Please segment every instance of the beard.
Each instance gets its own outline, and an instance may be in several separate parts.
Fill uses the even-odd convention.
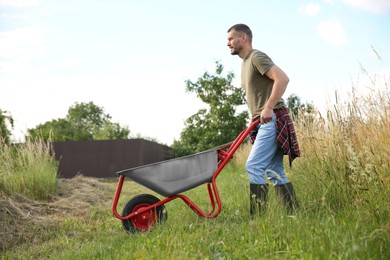
[[[239,54],[239,50],[235,49],[231,49],[231,55],[238,55]]]

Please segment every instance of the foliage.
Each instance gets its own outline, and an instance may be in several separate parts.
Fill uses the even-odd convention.
[[[28,135],[26,139],[36,140],[41,139],[45,141],[49,140],[54,141],[86,140],[120,139],[128,139],[130,132],[127,127],[122,127],[117,123],[111,122],[111,116],[105,113],[103,108],[96,105],[92,102],[87,103],[76,103],[69,108],[66,118],[62,119],[57,119],[38,125],[36,128],[28,129]]]
[[[68,120],[64,119],[56,119],[39,125],[33,129],[28,129],[28,135],[29,133],[28,139],[33,140],[37,140],[41,138],[46,141],[50,140],[57,141],[64,141],[77,140],[76,135],[76,131]]]
[[[87,103],[77,103],[69,109],[66,118],[68,122],[78,130],[76,133],[76,140],[89,140],[94,139],[95,133],[99,131],[103,127],[105,123],[109,121],[112,118],[107,114],[105,114],[103,108],[99,107],[95,105],[91,102]]]
[[[243,88],[237,88],[232,85],[232,81],[234,78],[234,74],[230,72],[224,78],[223,74],[223,66],[217,61],[216,66],[215,74],[212,75],[206,72],[195,82],[188,80],[186,82],[186,91],[196,93],[197,97],[201,99],[208,107],[207,109],[201,109],[195,114],[188,118],[185,123],[185,128],[182,130],[179,141],[175,140],[172,146],[174,150],[175,156],[180,156],[191,153],[198,152],[232,141],[244,128],[246,124],[248,116],[248,112],[237,112],[237,107],[245,103]]]
[[[287,106],[291,114],[294,119],[298,117],[300,115],[310,114],[310,113],[314,112],[314,107],[312,103],[308,103],[302,104],[301,101],[300,97],[299,97],[295,94],[291,94],[287,99]]]
[[[4,111],[0,109],[0,141],[5,142],[3,143],[9,144],[10,142],[11,132],[10,128],[12,129],[14,126],[14,121],[11,115],[6,111]]]
[[[128,128],[129,127],[121,127],[119,123],[115,123],[107,121],[103,126],[102,128],[96,130],[94,137],[95,140],[102,140],[106,139],[110,140],[115,139],[128,139],[129,137],[130,132]]]

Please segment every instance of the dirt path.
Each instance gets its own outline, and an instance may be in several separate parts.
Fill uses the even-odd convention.
[[[71,179],[58,179],[58,191],[56,196],[54,196],[47,201],[37,201],[21,196],[17,195],[10,197],[0,192],[0,252],[7,250],[18,244],[29,240],[34,239],[34,230],[46,229],[67,217],[75,218],[84,216],[91,206],[99,206],[110,207],[113,193],[113,184],[93,178],[78,176]]]

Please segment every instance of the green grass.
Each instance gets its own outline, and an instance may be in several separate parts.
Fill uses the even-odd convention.
[[[8,194],[20,194],[30,198],[38,199],[42,200],[46,199],[51,195],[55,194],[57,183],[57,164],[53,157],[49,156],[50,152],[49,144],[41,142],[27,142],[23,144],[13,145],[7,145],[0,140],[0,190]]]
[[[176,200],[167,204],[168,220],[163,224],[144,233],[128,234],[123,229],[120,221],[113,217],[108,207],[91,207],[83,217],[68,217],[55,225],[35,230],[36,236],[29,241],[11,249],[3,255],[4,259],[13,258],[44,258],[48,257],[56,259],[268,259],[272,258],[295,259],[384,259],[390,255],[389,247],[390,239],[388,221],[388,209],[379,209],[367,202],[359,206],[348,205],[335,209],[324,200],[317,200],[327,194],[327,189],[317,190],[314,194],[299,182],[306,178],[294,172],[291,179],[298,184],[296,189],[301,201],[301,210],[294,216],[287,215],[271,189],[269,209],[265,214],[251,219],[248,213],[248,187],[246,175],[229,166],[226,171],[222,172],[218,180],[223,204],[223,211],[217,218],[207,220],[199,217],[180,200]],[[208,206],[206,188],[202,186],[185,193],[204,209]],[[131,198],[133,188],[139,189],[139,185],[126,181],[119,207],[122,207],[126,200]],[[115,183],[107,183],[105,193],[113,192]],[[148,192],[146,189],[138,192]]]

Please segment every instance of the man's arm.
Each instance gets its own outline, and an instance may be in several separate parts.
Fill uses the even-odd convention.
[[[275,65],[274,65],[264,74],[268,77],[274,81],[273,88],[270,96],[261,113],[260,117],[261,123],[267,123],[271,120],[274,113],[273,114],[273,109],[277,103],[281,98],[286,90],[289,79],[285,72]]]

